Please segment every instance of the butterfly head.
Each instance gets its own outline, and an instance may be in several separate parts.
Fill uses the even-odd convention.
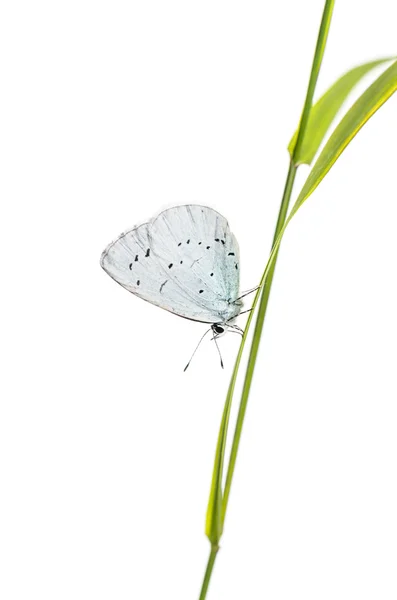
[[[230,331],[243,335],[243,330],[239,326],[235,324],[230,321],[226,322],[218,323],[211,324],[211,328],[213,335],[213,339],[215,340],[227,332]]]
[[[215,324],[212,325],[212,330],[214,334],[219,335],[223,334],[225,330],[225,325],[215,323]]]

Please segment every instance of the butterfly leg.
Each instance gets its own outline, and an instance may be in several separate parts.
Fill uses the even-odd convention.
[[[240,327],[235,324],[231,324],[227,326],[229,327],[228,328],[232,329],[232,332],[239,333],[242,337],[244,333],[244,330],[240,328]]]
[[[249,290],[245,292],[239,297],[235,300],[240,300],[246,296],[256,291],[260,288],[260,286],[256,286],[256,287]]]
[[[241,312],[240,312],[238,316],[245,314],[253,310],[252,309],[252,308],[245,310]]]

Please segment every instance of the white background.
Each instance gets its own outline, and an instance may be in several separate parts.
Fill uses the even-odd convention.
[[[322,8],[321,1],[148,1],[78,2],[4,2],[0,21],[1,91],[2,282],[1,507],[1,598],[6,600],[161,599],[197,599],[209,547],[203,531],[216,436],[239,337],[230,334],[220,341],[226,367],[222,373],[212,343],[204,343],[187,373],[182,370],[205,327],[179,318],[137,299],[117,285],[98,267],[101,250],[120,232],[170,206],[183,203],[206,203],[226,215],[241,245],[242,290],[257,285],[268,254],[288,164],[286,147],[301,112]],[[397,547],[396,218],[396,95],[378,112],[354,140],[288,229],[280,256],[240,450],[224,537],[207,600],[395,599]],[[345,70],[365,60],[396,54],[396,8],[391,0],[337,2],[317,93],[321,93]],[[302,166],[295,189],[296,195],[309,169]]]

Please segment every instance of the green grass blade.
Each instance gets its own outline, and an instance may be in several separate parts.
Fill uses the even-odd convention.
[[[232,400],[235,386],[243,351],[256,306],[259,300],[261,290],[258,290],[255,296],[250,314],[248,318],[244,334],[240,345],[226,399],[219,433],[216,451],[208,505],[205,531],[212,545],[217,545],[223,531],[223,526],[228,498],[237,452],[237,447],[232,448],[232,458],[233,464],[228,466],[228,473],[226,481],[226,502],[224,501],[222,489],[223,468],[227,434]],[[334,0],[326,0],[316,46],[310,77],[297,140],[298,149],[308,120],[319,72],[321,65],[334,5]],[[285,221],[287,205],[285,201],[280,210],[283,215],[283,220],[278,222],[276,229],[277,234]],[[295,168],[291,162],[289,174],[289,180],[293,181],[295,173]],[[265,281],[263,276],[261,284]],[[239,441],[239,435],[237,445]]]
[[[337,126],[324,147],[313,167],[299,195],[284,227],[285,228],[293,216],[304,202],[317,187],[339,157],[350,142],[370,118],[390,97],[397,89],[397,60],[373,82],[349,110]]]
[[[238,451],[251,385],[263,325],[265,317],[273,279],[277,256],[277,251],[269,269],[265,269],[260,282],[260,287],[255,295],[250,316],[245,328],[244,334],[237,359],[233,376],[237,377],[237,371],[240,365],[240,359],[247,333],[251,324],[256,306],[260,298],[258,313],[246,371],[232,444],[227,471],[224,492],[222,510],[222,524],[225,519]],[[275,244],[281,231],[286,219],[290,199],[296,175],[296,168],[291,159],[273,240],[273,245]]]
[[[310,114],[304,138],[299,153],[295,155],[294,159],[295,165],[304,164],[310,164],[318,150],[332,122],[353,88],[359,83],[362,78],[375,68],[393,59],[394,58],[386,58],[365,63],[350,70],[339,78],[323,95],[313,106]],[[298,134],[298,129],[292,138],[288,147],[291,157],[295,147]]]
[[[206,520],[206,534],[212,545],[218,544],[223,531],[224,517],[224,502],[222,490],[222,481],[225,450],[230,413],[233,396],[238,373],[247,337],[261,291],[259,288],[255,295],[252,306],[240,344],[227,394],[218,437],[209,499]],[[264,282],[264,278],[261,279],[260,288]]]
[[[208,506],[207,511],[205,532],[210,541],[213,546],[218,544],[223,531],[224,515],[223,505],[222,480],[226,442],[232,401],[239,368],[241,361],[249,329],[254,315],[255,307],[259,299],[260,293],[260,289],[258,289],[253,300],[252,309],[249,315],[236,359],[225,402],[218,438],[216,450]],[[264,277],[260,283],[261,287],[264,281]]]
[[[227,394],[218,437],[206,520],[206,534],[213,547],[217,546],[222,534],[230,489],[242,427],[242,410],[245,415],[246,402],[240,406],[227,473],[224,494],[222,490],[222,480],[225,451],[231,406],[240,365],[248,334],[265,282],[268,286],[267,296],[270,291],[271,283],[266,282],[267,272],[264,272],[255,295],[240,344]],[[273,244],[274,244],[278,237],[286,218],[289,201],[296,173],[296,169],[291,160],[289,168],[286,184],[280,209]]]
[[[298,210],[318,186],[347,146],[359,131],[371,117],[397,90],[397,61],[396,61],[373,82],[349,110],[338,125],[327,142],[314,165],[272,249],[264,274],[265,279],[269,273],[273,263],[276,258],[278,249],[287,226]]]
[[[222,516],[222,524],[224,523],[242,430],[258,348],[272,282],[272,277],[276,262],[272,260],[271,272],[266,268],[260,283],[260,288],[256,293],[234,368],[231,384],[233,389],[240,365],[242,352],[255,310],[260,298],[259,309],[244,382],[227,471],[223,497]],[[304,137],[310,114],[316,85],[323,58],[334,6],[334,0],[326,0],[324,6],[307,91],[297,135],[296,145],[291,160],[273,241],[273,247],[285,222],[296,172],[294,154],[299,151]]]
[[[335,0],[326,0],[323,13],[318,36],[312,65],[307,92],[300,121],[297,132],[296,138],[294,141],[294,147],[290,153],[292,161],[297,165],[296,157],[300,154],[313,103],[313,98],[323,58],[331,21],[334,7]]]
[[[288,217],[282,227],[275,230],[278,234],[273,246],[270,256],[261,280],[261,286],[264,285],[261,301],[245,378],[240,406],[227,474],[223,500],[222,521],[225,517],[244,418],[258,350],[275,263],[279,247],[285,230],[292,218],[300,207],[316,188],[346,147],[361,128],[380,107],[397,89],[397,60],[368,88],[351,108],[336,128],[322,151],[306,181]],[[290,186],[287,196],[289,197],[294,179],[291,175],[295,170],[294,166],[289,174]],[[239,367],[240,359],[238,355],[235,369]],[[254,308],[258,300],[259,290],[254,301]]]
[[[205,532],[212,546],[216,546],[219,542],[223,529],[223,525],[221,516],[222,512],[222,479],[224,458],[226,441],[232,398],[232,393],[229,385],[229,391],[227,395],[223,412],[218,438],[215,456],[210,492],[207,510]]]

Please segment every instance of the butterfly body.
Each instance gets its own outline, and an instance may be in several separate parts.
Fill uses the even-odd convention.
[[[237,241],[224,217],[211,208],[198,205],[184,205],[167,209],[150,221],[126,232],[108,246],[101,256],[101,265],[112,278],[133,294],[151,303],[182,317],[224,327],[241,312],[242,302],[239,298],[239,250]]]

